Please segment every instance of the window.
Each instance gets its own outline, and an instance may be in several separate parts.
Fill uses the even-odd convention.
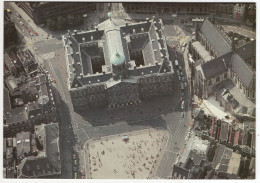
[[[220,77],[218,76],[217,75],[216,82],[218,83],[220,81]]]
[[[209,84],[207,85],[211,86],[212,84],[212,80],[209,80]]]
[[[227,77],[227,73],[225,73],[224,76],[225,80]]]

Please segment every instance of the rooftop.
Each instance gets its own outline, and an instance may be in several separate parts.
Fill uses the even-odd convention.
[[[153,20],[137,23],[127,23],[121,20],[111,18],[98,25],[95,30],[79,32],[75,30],[72,34],[69,30],[68,34],[65,34],[63,39],[65,44],[66,54],[68,62],[68,70],[69,74],[70,88],[76,88],[84,85],[88,85],[105,82],[112,78],[112,64],[116,65],[126,63],[126,68],[129,73],[129,76],[141,76],[141,73],[145,74],[151,74],[160,73],[162,69],[167,71],[165,72],[173,72],[170,66],[169,57],[164,36],[162,34],[161,28],[162,20]],[[142,59],[136,55],[137,52],[142,55]],[[135,62],[135,67],[131,66],[131,62]],[[133,71],[134,69],[138,71]]]
[[[210,60],[214,57],[210,55],[209,51],[208,51],[204,48],[206,47],[202,45],[199,41],[196,41],[192,43],[192,45],[205,62],[211,61]]]
[[[56,175],[60,175],[61,171],[60,151],[59,150],[59,128],[57,123],[53,123],[49,124],[44,124],[36,126],[35,127],[35,134],[37,135],[40,142],[43,146],[43,150],[38,153],[38,156],[34,157],[30,157],[24,158],[20,164],[18,166],[18,178],[35,178],[46,177]]]
[[[202,24],[199,30],[204,37],[205,37],[212,47],[217,53],[218,57],[219,56],[223,55],[231,51],[231,46],[227,40],[224,37],[220,31],[216,28],[214,24],[213,24],[206,18]]]

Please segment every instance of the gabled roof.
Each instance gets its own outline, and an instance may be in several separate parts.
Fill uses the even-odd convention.
[[[231,53],[226,53],[228,54],[223,55],[205,63],[201,65],[202,70],[206,79],[208,79],[216,76],[227,71],[227,67],[228,67],[227,63],[230,59],[231,57]]]
[[[214,24],[213,24],[207,19],[205,19],[201,26],[199,30],[201,33],[207,40],[215,51],[216,51],[218,56],[224,55],[225,54],[231,51],[231,46],[224,37],[220,31],[216,28]]]
[[[251,58],[256,56],[256,40],[252,40],[254,41],[251,41],[245,44],[238,48],[236,48],[235,52],[242,58],[245,60],[247,60]]]
[[[231,59],[232,69],[236,74],[237,76],[241,81],[248,89],[252,89],[252,91],[255,87],[255,75],[254,70],[253,72],[245,62],[242,57],[240,57],[237,53],[233,53]]]

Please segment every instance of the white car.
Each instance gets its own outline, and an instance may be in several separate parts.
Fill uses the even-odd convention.
[[[30,34],[31,36],[35,36],[34,35],[31,31]]]
[[[22,21],[18,22],[22,25],[24,25]]]

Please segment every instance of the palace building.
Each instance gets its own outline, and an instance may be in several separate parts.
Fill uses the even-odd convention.
[[[63,41],[66,57],[68,80],[68,87],[73,105],[75,110],[86,109],[84,108],[99,106],[118,107],[140,103],[147,98],[157,95],[167,95],[172,93],[173,89],[173,75],[174,73],[172,63],[169,58],[166,42],[163,33],[163,27],[162,20],[158,19],[148,19],[144,22],[130,24],[122,20],[116,19],[112,19],[110,13],[110,18],[97,26],[95,30],[79,32],[75,29],[72,33],[69,29],[67,34],[63,36]]]

